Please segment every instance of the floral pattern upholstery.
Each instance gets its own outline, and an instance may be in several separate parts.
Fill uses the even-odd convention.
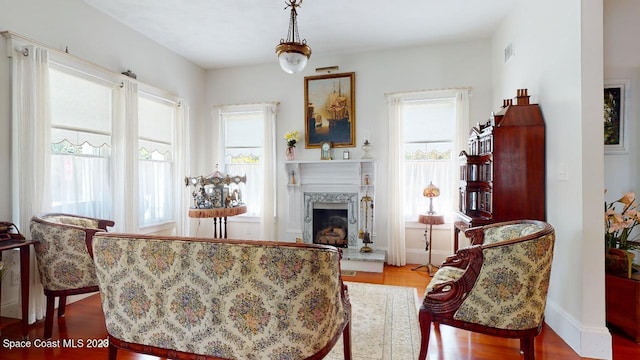
[[[483,325],[488,327],[515,330],[523,330],[537,327],[542,321],[544,314],[552,260],[554,241],[554,233],[527,241],[501,246],[487,248],[483,250],[483,264],[475,284],[470,293],[454,315],[454,319]]]
[[[51,291],[58,291],[97,286],[94,263],[88,251],[85,240],[86,234],[85,228],[98,229],[98,219],[61,215],[54,215],[31,219],[30,228],[32,239],[38,242],[34,246],[39,272],[44,289]]]
[[[133,235],[113,234],[97,234],[92,242],[107,330],[111,336],[121,341],[167,349],[231,359],[303,359],[315,354],[336,339],[350,319],[348,300],[343,299],[343,286],[339,271],[340,254],[336,249],[278,243],[215,240],[207,241],[184,238],[137,237]]]
[[[538,224],[532,223],[517,223],[515,224],[510,224],[501,226],[487,227],[484,233],[484,239],[483,244],[491,244],[506,240],[514,239],[526,236],[542,230],[542,229]]]
[[[465,271],[465,270],[457,267],[451,266],[442,266],[434,275],[432,279],[427,286],[426,291],[427,294],[433,291],[434,287],[437,285],[452,281],[456,281],[461,278]]]

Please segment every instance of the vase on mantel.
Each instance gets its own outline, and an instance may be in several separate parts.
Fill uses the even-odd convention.
[[[295,160],[295,147],[293,146],[288,146],[286,149],[285,156],[286,154],[286,160],[288,161]]]

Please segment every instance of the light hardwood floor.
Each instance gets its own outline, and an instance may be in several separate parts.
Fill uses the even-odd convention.
[[[66,317],[59,324],[55,320],[53,339],[83,339],[85,344],[74,348],[68,344],[53,344],[52,348],[34,347],[10,350],[6,348],[5,339],[18,339],[20,328],[16,325],[3,329],[0,346],[0,359],[6,360],[23,359],[35,360],[44,359],[107,359],[107,348],[88,348],[88,341],[107,338],[98,294],[88,298],[67,306]],[[517,360],[522,358],[518,351],[519,344],[517,340],[497,338],[456,329],[444,325],[431,332],[429,360]],[[384,273],[358,273],[354,276],[345,276],[344,281],[362,282],[413,287],[417,289],[419,296],[422,296],[430,278],[426,272],[410,270],[416,265],[408,265],[403,267],[385,266]],[[554,331],[545,326],[541,335],[535,339],[536,360],[564,360],[581,359],[568,345],[564,343]],[[613,334],[613,360],[640,359],[640,345],[615,334]],[[118,360],[158,359],[154,357],[136,354],[125,351],[119,351]],[[43,334],[44,321],[39,321],[30,329],[30,339],[40,339]]]

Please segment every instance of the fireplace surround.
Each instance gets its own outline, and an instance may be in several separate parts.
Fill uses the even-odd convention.
[[[346,232],[347,248],[351,250],[358,250],[363,246],[362,240],[357,237],[360,229],[359,203],[361,198],[366,195],[375,199],[376,161],[371,159],[359,160],[333,160],[313,161],[295,160],[285,162],[286,171],[289,181],[287,188],[288,192],[288,205],[287,232],[289,238],[294,239],[298,238],[305,243],[313,243],[317,232],[314,228],[314,209],[345,209],[347,226]],[[374,245],[375,247],[375,231],[373,231]],[[338,238],[338,234],[331,234]],[[338,228],[337,233],[342,233]]]
[[[342,247],[357,247],[358,220],[357,210],[357,193],[310,192],[306,192],[303,197],[304,205],[304,214],[303,239],[305,243],[321,243],[318,239],[318,233],[320,230],[317,225],[318,210],[346,210],[346,232],[345,236],[346,244],[330,244]],[[328,218],[325,226],[332,225]],[[316,225],[314,228],[314,221]]]

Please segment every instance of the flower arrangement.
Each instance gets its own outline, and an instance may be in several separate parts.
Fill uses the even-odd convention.
[[[637,209],[638,205],[636,201],[634,192],[629,192],[624,194],[621,198],[609,204],[605,201],[604,206],[605,213],[604,220],[606,233],[605,234],[606,248],[616,248],[626,250],[634,248],[634,245],[629,243],[629,237],[634,229],[640,222],[640,214]],[[621,207],[620,211],[617,210]]]
[[[295,145],[299,140],[299,134],[297,130],[295,130],[293,131],[287,132],[284,137],[287,142],[287,146],[290,147],[295,147]]]

